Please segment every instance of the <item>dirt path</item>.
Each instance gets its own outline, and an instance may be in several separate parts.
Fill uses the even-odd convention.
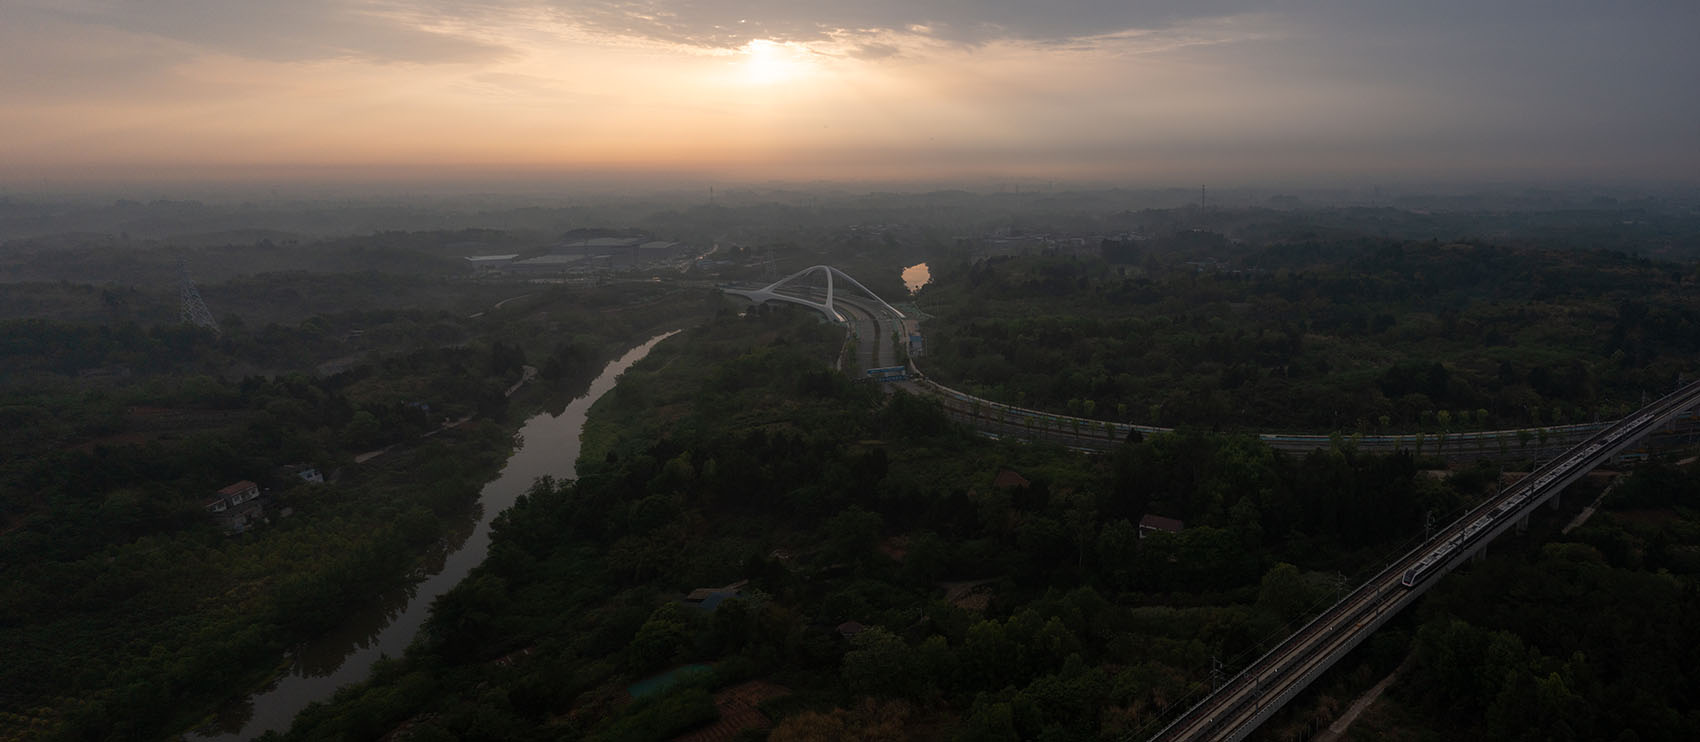
[[[1373,703],[1374,703],[1411,660],[1407,658],[1401,665],[1354,701],[1348,709],[1326,729],[1314,738],[1315,742],[1337,742],[1349,728],[1352,723]]]
[[[1562,529],[1561,533],[1566,534],[1586,523],[1609,493],[1615,488],[1621,477],[1617,477],[1605,487],[1593,502],[1581,510],[1570,523]]]
[[[526,383],[530,381],[537,375],[538,371],[536,368],[530,365],[524,365],[521,379],[516,382],[507,389],[505,393],[505,397],[512,397],[514,393]]]

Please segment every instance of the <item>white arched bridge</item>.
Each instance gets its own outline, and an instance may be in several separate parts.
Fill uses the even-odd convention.
[[[797,272],[764,287],[756,289],[721,288],[723,292],[744,297],[757,304],[773,301],[793,303],[811,308],[824,314],[834,322],[845,323],[850,320],[835,307],[836,292],[835,277],[858,289],[897,319],[903,319],[904,315],[853,278],[835,267],[824,265],[816,265]],[[824,303],[799,293],[810,293],[817,287],[805,285],[806,278],[817,273],[823,274],[825,279]]]

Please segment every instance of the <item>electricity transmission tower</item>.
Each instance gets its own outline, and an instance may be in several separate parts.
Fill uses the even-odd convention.
[[[221,332],[213,316],[190,277],[185,262],[180,262],[180,277],[181,321],[210,329],[216,334]]]

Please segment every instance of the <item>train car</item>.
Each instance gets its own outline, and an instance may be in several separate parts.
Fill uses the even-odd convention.
[[[1431,574],[1436,565],[1442,563],[1447,556],[1458,547],[1459,539],[1455,537],[1432,552],[1415,566],[1405,572],[1401,580],[1401,585],[1406,588],[1413,587]]]

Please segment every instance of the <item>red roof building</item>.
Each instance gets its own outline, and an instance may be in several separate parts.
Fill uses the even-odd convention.
[[[1142,539],[1149,532],[1159,531],[1173,533],[1179,532],[1184,529],[1184,522],[1180,520],[1152,514],[1145,514],[1140,520],[1138,527],[1139,534]]]
[[[222,488],[214,495],[205,500],[203,506],[217,520],[227,533],[239,533],[264,519],[263,505],[259,501],[260,491],[259,486],[251,481],[243,480]]]

